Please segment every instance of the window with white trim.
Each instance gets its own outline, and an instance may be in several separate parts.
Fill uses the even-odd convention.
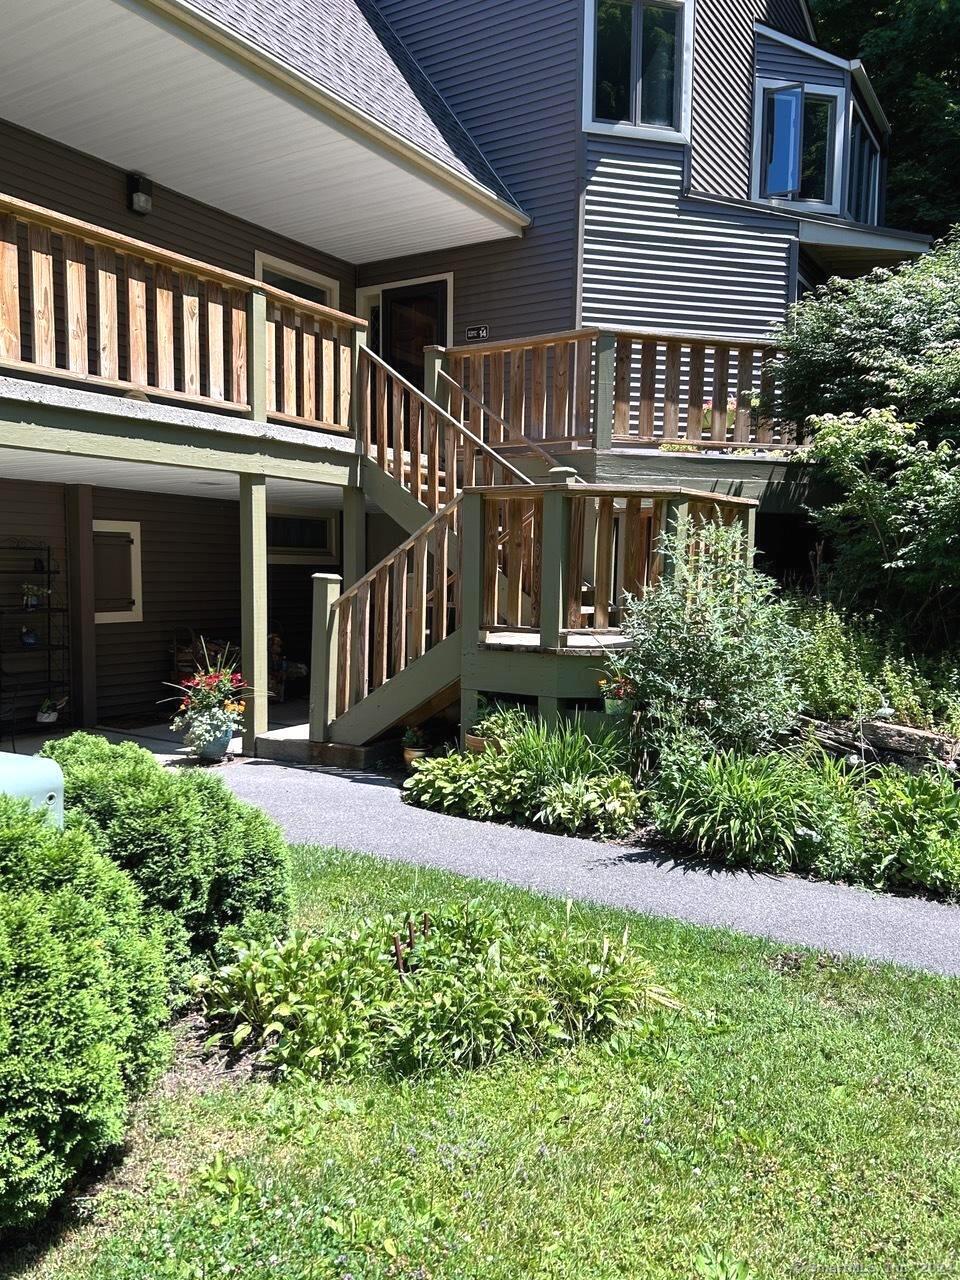
[[[585,79],[585,127],[601,131],[620,132],[673,139],[689,132],[689,63],[692,40],[693,0],[587,0],[587,63]]]
[[[849,170],[848,211],[850,217],[857,222],[869,225],[876,225],[879,219],[879,209],[881,154],[880,146],[865,119],[859,107],[855,105],[851,131]]]
[[[839,213],[845,118],[845,92],[830,86],[760,80],[758,86],[755,137],[755,198],[810,206],[823,212]]]

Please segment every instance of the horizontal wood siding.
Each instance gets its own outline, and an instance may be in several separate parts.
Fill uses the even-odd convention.
[[[688,201],[682,195],[683,157],[679,148],[659,147],[609,139],[591,139],[588,150],[583,278],[583,323],[664,328],[714,335],[767,336],[784,317],[786,306],[791,299],[791,241],[797,234],[796,223],[758,211]]]
[[[801,0],[697,0],[692,110],[691,188],[697,192],[749,199],[752,129],[754,65],[754,27],[757,21],[799,39],[810,40]]]
[[[340,281],[340,309],[353,312],[355,268],[347,263],[155,184],[152,213],[144,218],[127,210],[126,176],[122,169],[0,120],[0,189],[7,194],[248,276],[254,276],[257,250]]]
[[[359,283],[375,283],[454,271],[455,333],[450,340],[462,341],[467,324],[489,324],[493,339],[567,328],[574,323],[576,303],[575,265],[578,228],[577,158],[579,138],[580,0],[559,0],[546,8],[540,0],[479,0],[466,6],[456,0],[381,0],[380,8],[534,223],[522,239],[374,263],[360,267]]]
[[[236,503],[111,489],[94,490],[94,519],[140,521],[143,582],[143,623],[99,624],[96,629],[99,717],[102,722],[127,718],[165,720],[173,714],[174,703],[163,701],[174,693],[163,684],[172,677],[172,649],[176,628],[191,627],[200,635],[240,642],[240,581],[239,508]]]
[[[756,47],[756,65],[757,75],[764,78],[805,82],[841,87],[846,87],[849,74],[843,69],[803,52],[766,37],[758,36]]]

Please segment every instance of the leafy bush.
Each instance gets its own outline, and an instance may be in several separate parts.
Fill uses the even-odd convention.
[[[351,931],[313,935],[296,934],[284,943],[243,945],[234,961],[211,978],[202,993],[208,1018],[229,1024],[222,1036],[236,1045],[250,1042],[264,1049],[267,1060],[280,1071],[324,1075],[339,1069],[377,1068],[403,1074],[482,1066],[507,1052],[543,1053],[555,1046],[610,1036],[639,1019],[651,1003],[670,1003],[625,937],[618,945],[605,938],[509,916],[495,908],[474,902],[460,910],[364,923]]]
[[[25,1225],[41,1216],[80,1170],[122,1139],[129,1099],[154,1078],[163,1065],[169,1044],[164,1027],[168,1016],[162,943],[146,926],[140,896],[127,874],[98,853],[83,831],[57,831],[44,816],[9,798],[0,797],[0,1229]]]
[[[795,868],[835,875],[856,874],[862,860],[861,811],[858,794],[848,776],[824,759],[814,763],[797,753],[743,756],[724,750],[705,758],[694,749],[666,759],[655,792],[654,819],[663,834],[689,844],[699,854],[732,865],[779,873]]]
[[[912,774],[896,768],[886,768],[877,772],[868,783],[870,806],[867,829],[867,839],[872,851],[874,880],[881,887],[922,888],[941,895],[956,896],[960,891],[960,796],[952,776],[944,770]]]
[[[641,805],[635,787],[624,769],[629,757],[629,741],[618,728],[589,733],[579,721],[562,722],[554,729],[521,713],[503,734],[505,722],[500,725],[500,751],[468,756],[455,754],[418,762],[404,786],[404,799],[420,807],[481,820],[496,820],[532,825],[571,834],[595,834],[607,837],[624,836],[636,827]]]
[[[132,875],[167,942],[172,971],[180,982],[196,966],[198,958],[217,950],[226,931],[240,927],[246,932],[283,932],[289,921],[289,878],[287,849],[277,825],[260,811],[237,800],[217,776],[206,772],[163,769],[147,751],[131,745],[113,746],[91,735],[74,734],[43,749],[64,769],[66,802],[73,822],[81,821],[94,833],[101,849]]]
[[[795,724],[802,703],[795,675],[800,634],[791,621],[787,607],[777,599],[775,582],[748,565],[742,532],[712,523],[700,527],[684,521],[664,546],[665,574],[656,588],[627,604],[623,629],[629,643],[611,664],[616,674],[630,679],[636,689],[641,712],[641,729],[651,734],[666,725],[702,729],[716,746],[748,750],[763,749]]]
[[[848,596],[862,607],[880,606],[891,616],[905,615],[920,639],[952,636],[960,605],[960,454],[946,441],[932,447],[919,437],[916,425],[900,421],[892,409],[814,419],[814,441],[805,453],[839,492],[837,500],[818,509],[813,515],[832,545],[833,573]]]
[[[927,730],[937,729],[960,738],[960,663],[948,654],[933,658],[910,653],[904,641],[872,618],[844,613],[828,602],[791,601],[791,618],[804,635],[798,658],[797,679],[802,691],[804,709],[817,718],[832,720],[869,718],[886,705],[895,723]]]
[[[782,348],[781,369],[784,413],[801,423],[810,415],[864,413],[867,409],[896,408],[908,420],[919,423],[931,444],[943,439],[960,419],[960,238],[956,234],[931,253],[893,270],[878,270],[854,280],[834,279],[795,306],[778,340]]]

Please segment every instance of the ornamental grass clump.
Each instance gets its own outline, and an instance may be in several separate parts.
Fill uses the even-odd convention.
[[[326,1075],[339,1071],[380,1070],[399,1075],[481,1067],[508,1052],[541,1055],[554,1048],[609,1037],[645,1019],[654,1008],[676,1007],[671,997],[652,982],[649,970],[625,934],[618,942],[572,927],[558,928],[472,901],[460,908],[363,922],[351,930],[312,935],[300,933],[281,943],[240,946],[235,961],[219,970],[201,989],[204,1008],[220,1042],[257,1047],[268,1065],[283,1074]]]

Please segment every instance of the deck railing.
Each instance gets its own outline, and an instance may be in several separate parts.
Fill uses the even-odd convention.
[[[0,368],[91,385],[98,390],[143,393],[152,398],[341,432],[351,431],[355,367],[366,321],[291,295],[269,285],[4,195],[0,195]]]
[[[775,348],[767,339],[725,338],[669,332],[616,330],[600,327],[487,344],[427,349],[428,377],[449,400],[450,412],[500,453],[516,450],[538,453],[591,448],[686,445],[697,449],[726,451],[754,448],[792,448],[796,441],[795,429],[779,417]]]
[[[751,544],[755,501],[705,495],[703,491],[671,487],[659,489],[571,483],[535,486],[521,491],[499,487],[466,491],[462,521],[465,557],[473,538],[480,544],[478,583],[464,581],[462,589],[467,600],[477,599],[476,621],[480,636],[514,634],[545,647],[563,647],[574,635],[602,637],[619,631],[625,598],[643,594],[662,575],[661,537],[684,516],[694,521],[718,520],[743,524],[747,544]]]

